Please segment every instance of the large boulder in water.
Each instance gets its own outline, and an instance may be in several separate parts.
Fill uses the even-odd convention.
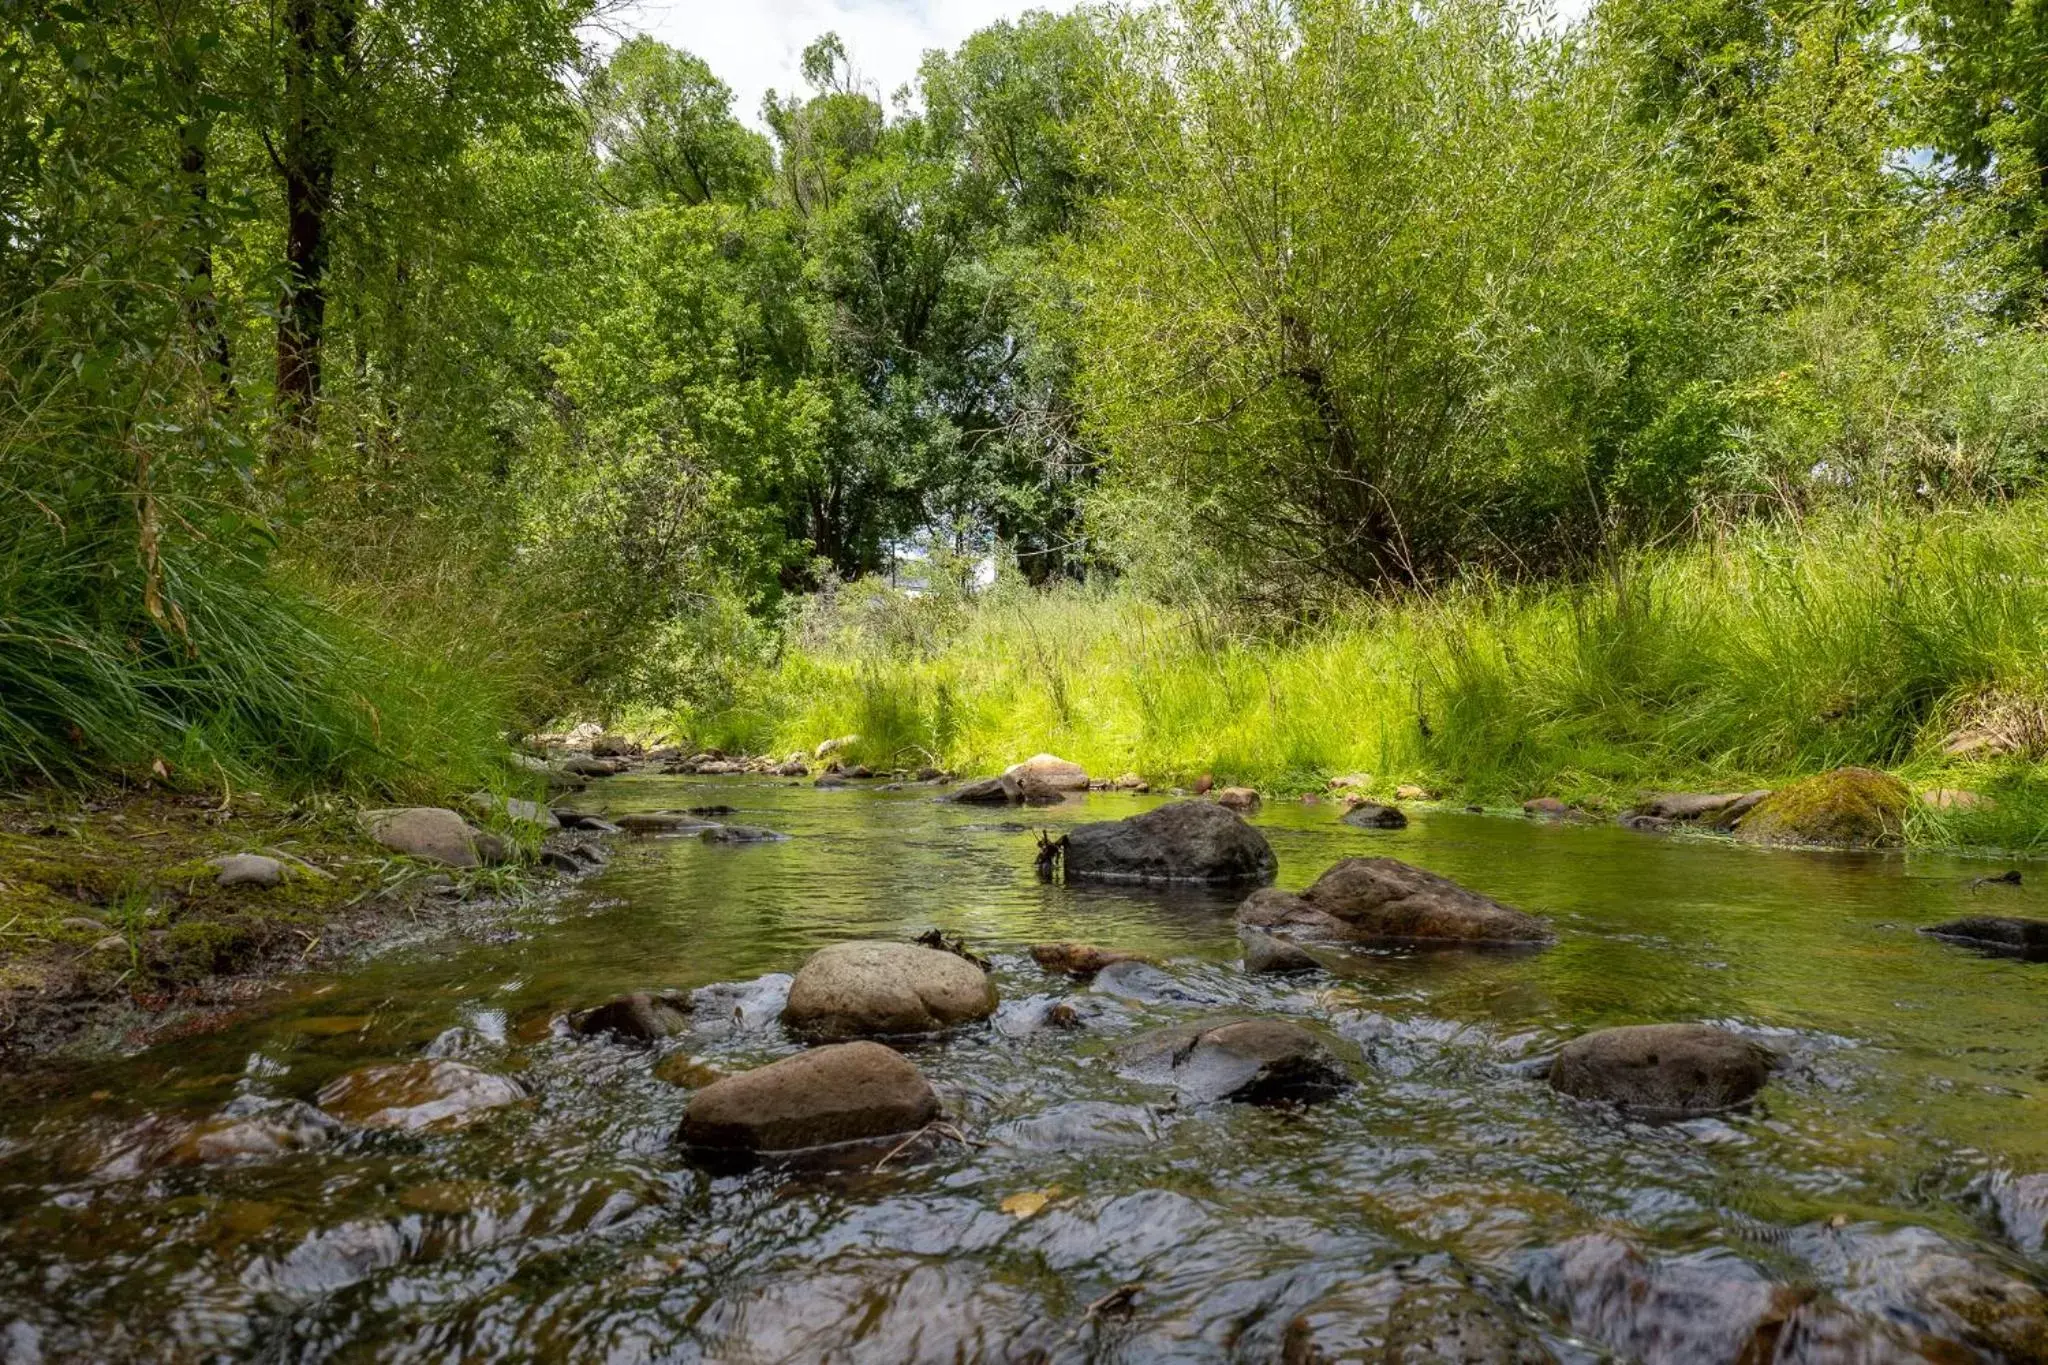
[[[1120,821],[1085,824],[1072,829],[1065,837],[1064,865],[1067,877],[1085,879],[1222,883],[1268,881],[1277,869],[1277,860],[1263,835],[1232,812],[1208,801],[1179,801]]]
[[[1183,1099],[1194,1103],[1224,1100],[1252,1103],[1301,1102],[1325,1099],[1354,1084],[1351,1075],[1316,1035],[1297,1025],[1275,1019],[1239,1019],[1196,1023],[1149,1032],[1123,1045],[1118,1054],[1120,1068],[1134,1077],[1174,1084]]]
[[[1802,844],[1843,848],[1889,848],[1903,845],[1905,817],[1913,798],[1905,784],[1890,774],[1849,766],[1796,782],[1771,793],[1755,805],[1736,827],[1738,837],[1746,841],[1771,844]]]
[[[916,1131],[938,1118],[942,1109],[932,1087],[915,1065],[885,1045],[862,1041],[822,1047],[743,1073],[718,1080],[692,1095],[677,1135],[683,1146],[710,1152],[743,1153],[777,1152],[887,1137]]]
[[[1537,946],[1550,942],[1553,936],[1542,920],[1500,904],[1438,875],[1391,858],[1345,858],[1326,871],[1312,886],[1299,895],[1271,888],[1257,891],[1238,908],[1238,923],[1284,936],[1313,941],[1457,947]]]
[[[343,1075],[320,1089],[315,1099],[323,1110],[347,1123],[369,1128],[404,1130],[457,1128],[477,1119],[494,1109],[523,1100],[525,1094],[514,1081],[450,1060],[424,1059],[416,1061],[371,1065]]]
[[[883,941],[855,941],[822,948],[805,963],[792,984],[782,1015],[784,1025],[806,1036],[828,1039],[930,1033],[990,1016],[997,1005],[997,992],[988,974],[956,954],[916,945]]]
[[[1608,1102],[1649,1117],[1682,1118],[1719,1112],[1747,1102],[1763,1087],[1777,1058],[1768,1048],[1743,1035],[1709,1025],[1678,1023],[1617,1027],[1586,1034],[1566,1045],[1552,1064],[1548,1080],[1557,1091],[1577,1098]]]

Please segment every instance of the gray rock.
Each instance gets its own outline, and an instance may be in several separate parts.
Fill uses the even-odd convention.
[[[1375,802],[1365,802],[1353,807],[1341,817],[1342,823],[1361,828],[1391,830],[1406,828],[1409,822],[1405,814],[1396,807]]]
[[[1246,929],[1240,933],[1243,949],[1243,967],[1248,973],[1284,975],[1316,971],[1321,968],[1316,959],[1299,947],[1268,934]]]
[[[917,945],[880,941],[856,941],[832,945],[812,955],[795,977],[782,1017],[786,1026],[805,1036],[827,1039],[929,1033],[989,1017],[995,1010],[998,995],[989,975],[957,955]]]
[[[1730,828],[1769,794],[1767,790],[1732,793],[1665,793],[1654,796],[1637,807],[1633,813],[1663,820],[1702,824],[1718,828]]]
[[[1674,1365],[1681,1361],[1762,1362],[1785,1359],[1774,1352],[1804,1295],[1772,1281],[1755,1267],[1725,1251],[1715,1250],[1680,1257],[1650,1258],[1611,1233],[1580,1236],[1530,1256],[1524,1265],[1525,1287],[1533,1301],[1566,1320],[1574,1334],[1598,1341],[1628,1360]],[[1897,1356],[1853,1354],[1825,1360],[1903,1361]]]
[[[208,864],[216,870],[216,884],[223,887],[244,886],[271,888],[282,884],[287,876],[285,864],[278,859],[257,854],[239,853],[211,859]]]
[[[658,995],[636,992],[570,1015],[569,1024],[574,1032],[587,1036],[606,1035],[630,1041],[653,1042],[679,1034],[688,1027],[690,1004],[686,997],[668,994]]]
[[[1553,935],[1541,920],[1503,905],[1443,877],[1392,858],[1345,858],[1326,871],[1309,889],[1299,895],[1269,888],[1254,893],[1237,910],[1237,923],[1286,937],[1323,942],[1392,944],[1422,947],[1536,947],[1552,941]]]
[[[1144,1004],[1173,1004],[1218,1005],[1222,1001],[1211,993],[1186,985],[1159,967],[1141,960],[1129,959],[1106,965],[1096,975],[1091,989],[1103,994]]]
[[[1119,821],[1083,824],[1065,836],[1064,867],[1068,878],[1111,880],[1224,883],[1268,881],[1277,869],[1277,860],[1264,836],[1232,812],[1211,802],[1190,800],[1172,803]]]
[[[482,814],[498,814],[515,822],[535,825],[546,831],[552,831],[561,827],[560,819],[553,810],[537,802],[519,798],[502,798],[493,793],[478,791],[469,797],[470,808]]]
[[[396,853],[459,868],[475,867],[485,862],[502,860],[505,850],[502,842],[475,829],[456,812],[443,808],[416,807],[367,811],[360,817],[363,828],[374,841]]]
[[[2015,1178],[2004,1175],[1992,1184],[1992,1201],[2003,1230],[2016,1247],[2032,1256],[2048,1251],[2048,1173],[2036,1173]]]
[[[1274,1019],[1241,1019],[1205,1022],[1154,1031],[1124,1044],[1118,1051],[1119,1068],[1135,1078],[1173,1084],[1184,1102],[1202,1103],[1224,1100],[1249,1103],[1311,1102],[1328,1098],[1355,1083],[1347,1070],[1315,1035],[1296,1025]]]
[[[601,777],[614,775],[627,770],[631,764],[621,759],[576,756],[564,759],[557,766],[561,772],[583,777]]]
[[[793,1151],[825,1145],[890,1137],[915,1131],[936,1120],[942,1111],[935,1092],[916,1066],[890,1048],[874,1042],[851,1042],[817,1048],[742,1074],[725,1077],[693,1093],[677,1136],[684,1147],[707,1153],[760,1153]]]
[[[1564,1046],[1553,1063],[1548,1077],[1553,1089],[1576,1098],[1607,1102],[1648,1117],[1681,1118],[1720,1112],[1745,1103],[1763,1087],[1777,1058],[1768,1048],[1742,1035],[1709,1025],[1678,1023],[1610,1028],[1583,1035]]]

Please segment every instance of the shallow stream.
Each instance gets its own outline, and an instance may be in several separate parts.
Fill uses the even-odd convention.
[[[1292,888],[1347,854],[1390,853],[1552,920],[1561,940],[1537,953],[1358,955],[1337,974],[1271,979],[1241,972],[1230,895],[1048,886],[1033,873],[1034,830],[1135,813],[1151,800],[1108,793],[1024,814],[937,804],[928,790],[821,789],[769,780],[627,777],[599,784],[580,805],[617,811],[722,804],[789,840],[731,846],[659,837],[620,843],[609,869],[561,899],[488,919],[470,934],[385,951],[344,975],[302,979],[225,1028],[130,1056],[0,1081],[0,1360],[1273,1361],[1303,1311],[1366,1358],[1388,1360],[1388,1302],[1477,1303],[1524,1352],[1472,1359],[1719,1359],[1745,1293],[1838,1306],[1858,1323],[1861,1356],[1778,1340],[1779,1359],[2038,1359],[2048,1354],[2042,1262],[2021,1252],[1996,1210],[2011,1177],[2048,1170],[2048,966],[1980,956],[1915,932],[1963,912],[2048,914],[2043,888],[1971,883],[2004,865],[1949,858],[1773,852],[1617,829],[1424,811],[1396,833],[1344,827],[1334,806],[1275,805],[1258,816]],[[570,1036],[551,1020],[626,990],[691,988],[794,971],[813,948],[852,937],[903,938],[937,925],[991,956],[1004,1005],[995,1023],[911,1048],[961,1133],[884,1165],[707,1175],[671,1145],[689,1090],[654,1074],[681,1054],[734,1071],[797,1051],[772,1020],[705,1009],[693,1031],[656,1050]],[[312,1148],[234,1164],[166,1166],[136,1157],[133,1134],[155,1119],[303,1101],[346,1069],[433,1051],[518,1079],[530,1099],[450,1134],[340,1133]],[[1589,1027],[1663,1020],[1716,1020],[1758,1034],[1786,1058],[1759,1105],[1744,1115],[1654,1126],[1552,1094],[1537,1062]],[[1103,1051],[1139,1029],[1220,1012],[1280,1015],[1318,1028],[1354,1063],[1360,1086],[1312,1109],[1188,1105],[1116,1071]],[[1025,945],[1068,937],[1146,953],[1164,965],[1172,988],[1124,1000],[1039,971]],[[1092,1001],[1084,1030],[1034,1028],[1047,1000],[1074,993]]]

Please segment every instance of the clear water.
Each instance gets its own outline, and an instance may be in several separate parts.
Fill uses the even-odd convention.
[[[1970,887],[2000,865],[1957,859],[1778,852],[1507,818],[1421,813],[1405,832],[1354,831],[1328,806],[1276,805],[1257,817],[1293,887],[1354,852],[1397,855],[1553,920],[1561,942],[1540,954],[1359,956],[1341,974],[1286,980],[1242,975],[1228,896],[1044,885],[1033,874],[1034,829],[1134,813],[1147,799],[1105,794],[1024,814],[938,805],[927,791],[824,790],[763,780],[647,778],[602,783],[583,804],[627,811],[725,802],[789,841],[726,846],[660,837],[621,844],[609,870],[559,901],[480,921],[475,933],[385,952],[344,975],[304,979],[221,1030],[144,1052],[0,1081],[0,1360],[1275,1360],[1287,1321],[1315,1298],[1397,1266],[1449,1267],[1561,1361],[1604,1357],[1597,1307],[1542,1289],[1543,1249],[1602,1230],[1660,1256],[1736,1257],[1772,1278],[1843,1296],[1879,1274],[1856,1260],[1899,1228],[1924,1229],[1956,1255],[2033,1293],[2042,1272],[2004,1243],[1984,1191],[2003,1174],[2048,1170],[2048,966],[1983,957],[1929,940],[1914,929],[1966,911],[2048,914],[2036,886]],[[735,1070],[796,1051],[778,1031],[709,1027],[656,1051],[563,1036],[550,1019],[628,989],[685,988],[794,970],[814,947],[852,937],[904,937],[938,925],[994,958],[1005,1023],[913,1049],[965,1137],[889,1167],[707,1176],[671,1146],[689,1092],[653,1075],[673,1051]],[[123,1136],[153,1115],[206,1116],[239,1097],[306,1099],[342,1071],[435,1048],[520,1079],[532,1100],[453,1134],[355,1133],[314,1149],[229,1166],[141,1169],[119,1159]],[[1721,1020],[1765,1035],[1788,1061],[1752,1114],[1657,1128],[1555,1097],[1527,1065],[1581,1031],[1610,1023]],[[1358,1063],[1359,1088],[1308,1111],[1186,1106],[1117,1072],[1102,1053],[1135,1030],[1222,1010],[1297,1018],[1324,1030]],[[1034,1001],[1088,989],[1039,972],[1024,946],[1069,937],[1152,954],[1198,1002],[1111,1002],[1081,1033],[1021,1030]],[[1815,1229],[1855,1229],[1844,1265],[1800,1251]],[[1958,1345],[1949,1359],[2020,1358],[2009,1337]],[[1000,1206],[1027,1191],[1050,1195],[1028,1218]]]

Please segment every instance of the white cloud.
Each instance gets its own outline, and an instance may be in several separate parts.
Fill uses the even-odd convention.
[[[837,32],[844,42],[858,77],[887,101],[899,87],[912,81],[925,52],[933,48],[952,49],[973,32],[1000,19],[1013,18],[1031,9],[1066,11],[1076,0],[833,0],[634,0],[611,18],[611,27],[626,33],[644,33],[701,57],[735,92],[735,113],[758,127],[762,98],[770,88],[784,94],[805,90],[800,68],[802,49],[826,31]]]

